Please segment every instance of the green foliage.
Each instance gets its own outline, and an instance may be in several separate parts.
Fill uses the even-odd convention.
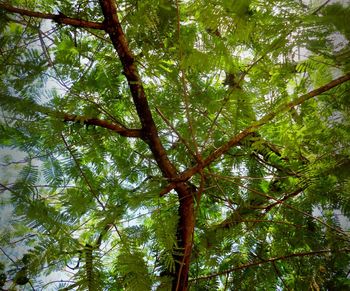
[[[136,104],[126,78],[126,73],[108,36],[105,31],[59,23],[59,17],[68,17],[103,23],[104,18],[98,1],[18,1],[7,4],[29,10],[60,15],[53,21],[7,11],[4,3],[0,2],[0,146],[4,153],[0,166],[0,210],[11,215],[0,219],[0,289],[31,288],[37,290],[173,290],[179,259],[183,254],[181,234],[188,225],[182,225],[179,207],[183,198],[176,191],[162,192],[173,180],[158,164],[166,156],[179,174],[211,157],[226,144],[228,149],[186,181],[186,187],[194,187],[195,227],[193,231],[189,284],[189,290],[251,290],[252,286],[257,290],[348,290],[350,285],[348,274],[350,260],[348,220],[350,216],[350,83],[345,82],[295,106],[289,102],[350,71],[350,54],[349,5],[334,3],[315,8],[304,1],[274,1],[133,0],[117,1],[118,15],[141,79],[157,132],[166,152],[156,156],[159,147],[152,145],[147,132],[137,137],[127,137],[105,124],[126,130],[147,128],[144,117],[139,113],[146,104]],[[255,131],[231,146],[227,143],[252,124]],[[275,116],[260,127],[255,122],[268,113]],[[45,282],[57,271],[63,282]],[[289,104],[288,111],[278,112],[283,104]]]
[[[118,278],[122,283],[126,290],[150,290],[151,285],[151,281],[147,274],[148,273],[147,266],[144,260],[144,255],[140,251],[135,248],[129,246],[121,249],[116,261],[115,262],[115,273]]]

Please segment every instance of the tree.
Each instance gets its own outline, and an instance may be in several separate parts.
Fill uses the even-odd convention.
[[[349,236],[336,213],[346,218],[350,216],[350,133],[349,129],[350,31],[347,21],[350,5],[326,2],[318,5],[296,0],[178,1],[172,0],[26,1],[0,2],[1,42],[1,145],[26,153],[23,161],[6,157],[1,166],[19,170],[15,180],[1,178],[2,203],[13,207],[13,218],[1,233],[1,285],[24,286],[34,289],[89,290],[251,290],[252,286],[258,290],[343,290],[349,287],[348,271],[350,262]],[[59,280],[41,284],[42,276],[57,271]]]

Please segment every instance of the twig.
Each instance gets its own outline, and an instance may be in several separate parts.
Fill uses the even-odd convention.
[[[322,4],[314,11],[313,10],[312,14],[316,14],[327,5],[330,1],[331,0],[328,0],[326,1]]]
[[[291,290],[290,289],[283,278],[283,277],[278,268],[275,261],[274,262],[273,260],[272,265],[278,277],[281,281],[287,291]]]
[[[197,157],[195,153],[193,152],[191,148],[187,142],[182,136],[171,123],[165,116],[158,107],[157,109],[156,107],[156,111],[167,125],[173,130],[178,137],[181,142],[182,142],[189,152],[196,160],[197,162]]]
[[[198,148],[197,141],[196,141],[192,118],[190,114],[189,102],[189,98],[186,86],[186,77],[185,72],[182,65],[183,57],[183,52],[180,40],[180,14],[179,1],[177,0],[176,1],[177,25],[177,35],[179,47],[179,53],[180,71],[181,75],[180,78],[182,87],[183,95],[182,93],[184,103],[185,105],[185,112],[189,130],[192,142],[196,153],[194,157],[198,163],[201,163],[201,155]]]
[[[1,246],[0,248],[1,252],[15,265],[16,265],[16,263],[2,248]]]
[[[80,163],[75,156],[71,148],[68,144],[62,133],[61,136],[61,137],[65,145],[65,146],[73,159],[81,175],[88,186],[88,187],[98,203],[99,203],[103,210],[105,210],[105,206],[99,198],[99,197],[98,193],[97,193],[87,177],[82,169],[80,165]]]

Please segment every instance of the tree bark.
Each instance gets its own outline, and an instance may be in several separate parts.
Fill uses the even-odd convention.
[[[188,278],[190,266],[192,249],[194,229],[195,223],[195,218],[194,201],[195,189],[188,187],[187,193],[184,195],[179,195],[180,200],[179,211],[179,219],[177,233],[178,248],[174,257],[175,259],[175,275],[172,284],[172,291],[184,291],[188,289]]]
[[[155,124],[135,61],[119,21],[115,4],[113,0],[99,0],[105,20],[105,29],[109,36],[123,66],[124,74],[127,79],[134,104],[142,126],[142,138],[148,145],[155,159],[160,170],[165,178],[172,179],[178,175],[177,169],[169,159],[159,137],[157,128]],[[179,290],[183,291],[187,290],[188,284],[188,277],[192,247],[192,237],[194,229],[195,220],[194,209],[194,196],[195,189],[189,183],[183,182],[178,182],[175,188],[179,199],[179,222],[177,232],[177,237],[179,249],[174,256],[176,263],[176,270],[172,286],[172,290]]]
[[[13,13],[19,14],[23,16],[25,16],[44,19],[50,19],[59,24],[72,25],[70,26],[85,28],[95,29],[100,30],[104,30],[105,28],[103,24],[98,22],[89,21],[81,19],[74,18],[68,17],[61,13],[57,14],[45,13],[37,12],[23,9],[12,6],[6,3],[0,3],[0,9],[2,9],[8,12]]]

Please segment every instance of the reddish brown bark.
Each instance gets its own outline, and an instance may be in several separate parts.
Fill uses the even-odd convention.
[[[168,178],[174,177],[177,173],[176,169],[170,161],[160,140],[156,126],[154,122],[139,74],[134,58],[129,48],[128,43],[118,19],[116,7],[114,1],[106,0],[100,0],[100,3],[105,20],[104,22],[106,31],[109,35],[113,45],[118,54],[120,60],[123,66],[124,74],[128,82],[131,94],[141,123],[144,140],[147,142],[154,156],[156,161],[164,176]]]
[[[107,120],[100,119],[96,118],[85,118],[84,116],[80,116],[71,114],[62,114],[64,119],[64,121],[81,122],[86,125],[98,126],[101,127],[106,128],[115,132],[122,136],[129,137],[141,138],[142,136],[142,131],[139,129],[129,129],[119,124],[110,122]],[[59,113],[55,114],[58,115],[62,115]]]
[[[193,236],[195,221],[194,201],[195,189],[188,188],[188,194],[184,196],[179,195],[179,203],[180,201],[179,210],[179,220],[177,232],[177,240],[179,249],[175,252],[180,254],[175,256],[175,274],[174,279],[172,283],[172,290],[175,291],[183,290],[187,290],[188,284],[188,276],[190,267],[191,259]]]
[[[130,50],[125,36],[119,21],[115,4],[113,0],[99,0],[105,20],[104,23],[113,45],[117,52],[124,69],[124,74],[127,79],[132,97],[142,126],[142,138],[147,142],[152,153],[157,163],[165,178],[171,179],[176,177],[178,173],[175,167],[169,159],[159,137],[157,128],[153,119],[152,115],[136,65],[134,58]],[[183,253],[175,256],[176,264],[176,271],[173,282],[173,290],[186,291],[188,284],[188,275],[189,271],[192,246],[192,238],[195,222],[193,193],[195,189],[181,182],[176,185],[175,189],[178,194],[179,200],[179,221],[177,235],[179,248]]]
[[[8,12],[19,14],[23,16],[27,16],[32,17],[44,19],[50,19],[56,22],[56,23],[69,25],[77,27],[96,29],[100,30],[104,30],[105,26],[101,23],[89,21],[68,17],[62,14],[58,14],[44,13],[27,10],[11,6],[11,5],[4,3],[0,3],[0,8]]]

